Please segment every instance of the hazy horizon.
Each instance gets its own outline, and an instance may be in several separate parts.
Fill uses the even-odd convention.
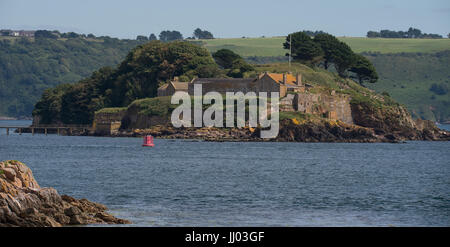
[[[110,1],[100,0],[95,2],[83,0],[77,2],[60,0],[29,1],[25,0],[3,0],[0,4],[0,29],[39,29],[58,30],[64,32],[72,31],[87,34],[92,33],[97,36],[106,35],[121,38],[134,38],[138,35],[148,36],[152,33],[158,34],[164,30],[176,30],[181,32],[185,38],[191,36],[196,27],[210,31],[219,38],[262,37],[283,36],[291,32],[302,30],[322,30],[337,36],[364,37],[369,30],[378,31],[382,29],[399,30],[406,30],[410,27],[418,28],[427,33],[436,33],[445,36],[450,32],[450,2],[441,0],[424,1],[413,1],[399,0],[394,2],[384,0],[373,2],[365,2],[350,0],[337,2],[324,0],[315,2],[286,0],[277,2],[265,0],[257,1],[243,1],[231,0],[226,3],[218,3],[204,0],[192,1],[178,1],[174,2],[134,0],[125,2],[114,0]]]

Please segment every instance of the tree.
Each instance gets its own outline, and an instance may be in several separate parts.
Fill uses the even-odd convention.
[[[414,28],[410,27],[407,32],[407,37],[410,38],[420,38],[422,35],[421,30]]]
[[[403,38],[397,33],[399,32],[388,30],[381,30],[380,32],[380,36],[383,38]]]
[[[214,39],[213,34],[211,32],[204,30],[200,30],[202,29],[198,28],[194,30],[193,37],[199,39]]]
[[[379,31],[381,32],[372,31],[368,31],[367,36],[369,38],[379,37],[386,38],[437,38],[442,38],[442,36],[438,34],[432,34],[422,33],[422,31],[416,28],[411,27],[406,31],[401,31],[383,30]]]
[[[213,57],[216,63],[222,68],[228,70],[227,75],[234,78],[241,78],[243,77],[245,72],[251,71],[254,70],[253,66],[252,66],[245,61],[242,57],[232,51],[228,49],[221,49],[216,52],[212,54]]]
[[[156,96],[159,83],[172,79],[176,76],[185,76],[190,79],[207,75],[213,77],[217,71],[218,66],[215,63],[210,54],[206,49],[190,43],[177,41],[168,43],[156,42],[150,42],[133,49],[126,58],[119,66],[115,73],[117,77],[111,80],[114,85],[111,90],[118,95],[111,95],[110,99],[115,104],[112,106],[125,106],[136,99]]]
[[[188,42],[176,42],[164,43],[155,41],[139,45],[130,52],[119,66],[115,69],[108,67],[103,68],[95,72],[89,77],[62,89],[54,90],[48,90],[37,104],[33,114],[39,116],[50,123],[54,123],[60,121],[66,124],[87,124],[92,122],[95,111],[101,108],[127,106],[134,100],[144,98],[156,96],[158,85],[177,76],[189,80],[195,77],[215,77],[222,73],[206,49]]]
[[[240,59],[242,59],[242,57],[232,51],[228,49],[221,49],[212,54],[212,55],[216,63],[221,67],[225,69],[230,69],[232,66],[234,61]]]
[[[314,31],[308,30],[302,30],[304,31],[301,31],[309,36],[314,37],[319,34],[323,34],[326,32],[319,30]]]
[[[220,75],[222,75],[222,71],[214,64],[209,64],[207,65],[200,65],[196,70],[196,75],[200,78],[208,78],[217,77]]]
[[[51,32],[52,31],[44,30],[37,30],[35,33],[35,38],[44,38],[57,39],[58,37]]]
[[[431,34],[423,33],[421,36],[421,38],[425,38],[438,39],[443,38],[441,35],[437,34]]]
[[[346,70],[350,67],[353,62],[354,57],[354,53],[348,45],[343,42],[339,41],[337,38],[332,35],[324,33],[316,35],[313,40],[321,49],[323,53],[322,63],[325,69],[328,69],[329,65],[333,63],[340,76],[345,76]]]
[[[380,33],[375,31],[368,31],[366,36],[369,38],[375,38],[380,37]]]
[[[142,35],[138,35],[136,38],[136,40],[141,41],[148,41],[148,37]]]
[[[290,50],[291,46],[291,39],[292,41],[292,53],[291,55],[293,59],[306,64],[310,65],[314,65],[322,59],[323,53],[322,49],[312,40],[310,36],[303,32],[298,32],[290,34],[286,37],[286,41],[283,45],[284,49]],[[288,55],[290,54],[285,54]]]
[[[153,33],[151,33],[149,37],[149,39],[150,41],[155,40],[157,40],[157,38],[155,34]]]
[[[167,31],[162,31],[159,35],[159,40],[163,42],[168,42],[178,40],[182,40],[183,38],[182,34],[178,31],[173,31],[165,30]]]
[[[331,60],[332,60],[339,75],[343,77],[347,77],[346,73],[349,68],[354,64],[355,60],[355,55],[351,49],[346,43],[342,42],[339,41],[334,48],[334,52],[333,52]]]
[[[86,87],[90,84],[81,83],[83,84],[77,84],[73,86],[66,92],[62,95],[61,100],[61,106],[60,117],[62,122],[68,124],[88,124],[92,122],[93,116],[93,111],[89,111],[90,102],[89,93],[88,89]]]
[[[240,59],[236,59],[234,62],[233,60],[231,68],[228,72],[227,75],[234,78],[243,78],[245,72],[252,71],[254,70],[253,66],[252,66],[246,62],[241,57]]]
[[[41,117],[40,122],[42,124],[49,124],[61,121],[60,120],[61,106],[61,99],[62,95],[70,89],[73,86],[69,84],[60,84],[53,88],[48,89],[44,91],[39,102],[37,102],[33,111],[33,115],[37,115]]]
[[[431,91],[438,95],[444,95],[448,93],[449,89],[447,85],[448,84],[442,83],[439,84],[433,83],[429,89]]]
[[[204,30],[202,35],[202,39],[214,39],[214,37],[212,33],[208,31]]]
[[[209,75],[213,75],[214,71],[213,67],[219,67],[215,63],[210,54],[206,49],[190,43],[178,41],[169,43],[155,42],[149,42],[136,48],[131,51],[123,62],[119,66],[116,72],[117,78],[112,79],[114,85],[111,89],[113,93],[117,93],[117,95],[113,94],[110,98],[114,106],[125,106],[136,99],[156,96],[159,83],[172,79],[176,76],[185,76],[192,80],[196,76],[205,75],[207,70]],[[207,68],[202,66],[213,66]]]
[[[329,65],[334,62],[333,58],[334,59],[336,55],[337,50],[341,43],[337,38],[332,35],[324,33],[322,33],[316,35],[313,40],[315,43],[319,45],[322,50],[324,54],[323,59],[323,64],[325,69],[328,69]]]
[[[74,32],[70,32],[66,33],[66,38],[78,38],[80,35]]]
[[[314,66],[322,63],[324,67],[327,70],[332,63],[340,76],[346,77],[348,69],[356,62],[357,57],[351,49],[346,43],[340,41],[332,35],[323,32],[315,34],[313,40],[306,32],[298,32],[289,35],[286,39],[286,41],[283,45],[285,49],[289,49],[291,40],[292,38],[292,57],[296,60]],[[371,64],[367,59],[367,63]]]
[[[193,36],[196,38],[200,39],[202,35],[202,30],[199,28],[198,28],[194,30]]]
[[[354,78],[358,79],[359,84],[363,84],[361,83],[366,82],[374,83],[378,80],[378,76],[375,68],[371,62],[365,57],[359,54],[354,54],[353,63],[349,71],[354,73],[355,74]]]

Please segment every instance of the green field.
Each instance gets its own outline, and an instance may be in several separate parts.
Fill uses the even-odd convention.
[[[344,37],[339,37],[340,40],[346,42],[356,53],[365,52],[396,53],[405,52],[422,52],[426,53],[431,52],[436,52],[446,50],[450,50],[450,39],[398,39],[376,38]],[[244,57],[253,56],[284,56],[287,51],[281,47],[286,37],[271,37],[269,38],[238,38],[222,39],[202,40],[204,47],[211,51],[215,51],[224,48],[230,49]]]

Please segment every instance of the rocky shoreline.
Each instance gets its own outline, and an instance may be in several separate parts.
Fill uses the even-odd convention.
[[[347,120],[351,119],[351,121],[346,121],[317,114],[301,114],[297,112],[287,111],[279,122],[279,133],[275,139],[260,139],[261,128],[206,128],[173,128],[169,116],[163,117],[142,114],[143,110],[135,107],[129,107],[126,112],[120,114],[106,115],[98,114],[94,124],[95,128],[91,132],[87,131],[81,135],[103,135],[115,137],[138,137],[146,135],[151,135],[158,138],[175,139],[196,139],[208,141],[263,141],[296,142],[353,142],[358,143],[389,142],[393,143],[407,141],[450,141],[450,132],[438,128],[434,122],[427,120],[413,119],[408,111],[404,106],[393,103],[383,103],[372,99],[372,101],[366,99],[354,102],[349,105]],[[96,131],[97,127],[96,123],[104,122],[110,123],[109,128],[100,128]],[[114,129],[111,121],[114,117]]]
[[[170,126],[158,125],[146,129],[124,130],[111,134],[105,135],[101,135],[85,132],[80,135],[95,136],[120,137],[142,137],[146,135],[151,135],[157,138],[164,139],[189,139],[206,141],[229,142],[237,141],[242,142],[259,142],[263,141],[288,142],[336,142],[365,143],[388,142],[392,143],[417,140],[430,141],[450,141],[450,132],[438,128],[430,121],[422,120],[418,120],[414,123],[414,127],[405,127],[393,129],[388,126],[383,126],[379,128],[362,127],[357,125],[346,124],[339,121],[324,121],[300,123],[287,119],[280,121],[280,130],[277,138],[271,139],[264,139],[260,138],[260,128],[213,128],[174,128]]]
[[[357,105],[352,108],[354,124],[345,123],[341,121],[322,118],[315,118],[299,120],[287,118],[280,120],[278,137],[271,139],[260,139],[260,128],[218,128],[214,127],[190,128],[174,128],[170,122],[159,123],[150,121],[140,123],[135,126],[124,128],[124,124],[119,124],[120,128],[116,130],[98,132],[95,128],[74,129],[70,131],[62,128],[58,133],[62,135],[85,136],[126,137],[141,137],[149,135],[162,139],[190,139],[206,141],[226,142],[260,142],[264,141],[287,142],[339,142],[362,143],[388,142],[392,143],[408,141],[450,141],[450,132],[438,128],[433,121],[418,119],[414,121],[404,107],[383,109]],[[33,125],[35,133],[44,133],[45,126]],[[31,133],[31,128],[23,128],[21,133]],[[48,129],[48,134],[56,134],[56,129]]]
[[[57,227],[69,225],[104,224],[128,224],[132,222],[126,220],[117,218],[106,212],[107,207],[101,204],[88,201],[87,199],[76,199],[67,195],[59,195],[57,191],[53,188],[41,188],[34,178],[31,170],[24,164],[18,161],[11,161],[6,161],[0,162],[0,227]]]

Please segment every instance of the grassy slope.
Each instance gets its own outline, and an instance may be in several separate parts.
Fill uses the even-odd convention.
[[[393,39],[377,38],[373,39],[354,37],[340,37],[339,39],[347,44],[356,52],[373,52],[388,53],[411,52],[436,52],[450,49],[450,39]],[[219,49],[226,48],[232,50],[245,57],[250,56],[284,56],[287,51],[282,48],[282,44],[285,40],[285,37],[272,37],[268,38],[242,38],[224,39],[202,40],[206,48],[211,51],[215,51]]]
[[[448,93],[444,95],[438,95],[429,90],[432,83],[441,84],[446,84],[450,89],[450,50],[436,54],[430,53],[416,54],[418,53],[404,54],[389,54],[381,56],[377,55],[372,55],[368,56],[379,72],[380,78],[377,83],[366,85],[378,92],[386,91],[394,98],[407,106],[414,116],[435,121],[445,122],[450,120],[450,96]]]

